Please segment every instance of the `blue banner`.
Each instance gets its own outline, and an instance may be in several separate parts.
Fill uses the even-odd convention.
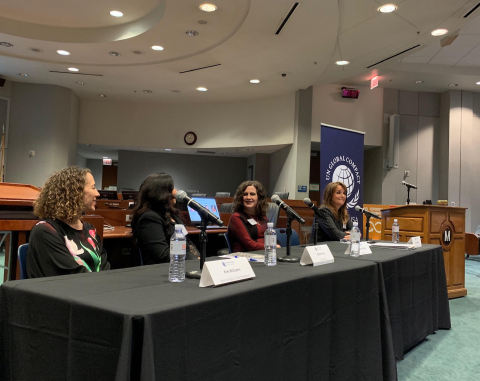
[[[356,205],[363,206],[363,168],[364,146],[364,133],[322,124],[321,129],[320,160],[320,194],[323,198],[323,192],[327,184],[331,182],[341,182],[345,184],[347,188],[347,205],[349,214],[352,220],[358,222],[361,230],[362,228],[362,217],[361,213],[354,210]]]

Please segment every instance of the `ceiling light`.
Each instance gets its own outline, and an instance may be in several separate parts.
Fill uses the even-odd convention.
[[[421,84],[425,81],[421,80],[417,80],[416,79],[415,84]]]
[[[104,98],[108,97],[105,95],[107,94],[102,93],[101,94],[100,92],[99,97]]]
[[[120,56],[120,53],[116,51],[111,51],[110,50],[109,55],[116,57]]]
[[[346,60],[338,60],[337,62],[336,60],[336,65],[340,66],[344,66],[350,64],[350,62]]]
[[[163,51],[164,49],[164,47],[159,45],[155,45],[151,46],[151,49],[157,51]]]
[[[13,44],[9,42],[3,41],[1,43],[0,41],[0,46],[7,47],[13,47]]]
[[[172,149],[168,148],[163,149],[166,151],[172,151]]]
[[[196,90],[201,92],[205,92],[209,90],[205,87],[199,86],[201,87],[197,87]]]
[[[450,83],[449,82],[448,87],[453,88],[458,87],[458,84],[456,83]]]
[[[70,52],[66,50],[60,50],[62,49],[58,50],[57,51],[56,50],[57,54],[65,56],[67,56],[71,54]]]
[[[390,3],[389,4],[385,4],[379,7],[377,10],[378,11],[382,13],[390,13],[394,12],[397,8],[398,7],[394,4]]]
[[[205,2],[204,2],[199,5],[199,9],[205,12],[212,12],[216,11],[218,7],[213,3]]]
[[[260,80],[258,79],[251,79],[249,82],[252,84],[256,84],[260,83]]]
[[[440,28],[433,30],[431,33],[432,36],[440,36],[444,35],[448,33],[448,29],[443,28]]]
[[[30,75],[27,73],[18,73],[17,75],[24,78],[28,78]]]
[[[152,92],[152,90],[148,89],[144,89],[143,92],[145,94],[151,94]]]
[[[475,85],[480,85],[480,81],[479,81],[475,83],[477,84]]]
[[[190,30],[186,31],[187,36],[192,37],[198,36],[199,34],[199,32],[195,30]]]
[[[111,16],[118,18],[123,17],[123,12],[116,10],[112,10],[109,12]]]
[[[74,67],[69,67],[68,70],[72,72],[77,72],[80,70],[78,68]]]

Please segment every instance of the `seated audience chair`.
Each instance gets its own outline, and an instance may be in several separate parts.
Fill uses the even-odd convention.
[[[286,228],[276,228],[277,238],[277,243],[282,247],[286,247],[287,239]],[[294,229],[292,229],[292,233],[290,237],[290,244],[291,246],[295,246],[300,245],[299,237],[297,233]]]
[[[28,248],[28,243],[24,244],[23,244],[18,247],[18,261],[20,265],[20,279],[26,279],[28,278],[26,268],[26,264]]]

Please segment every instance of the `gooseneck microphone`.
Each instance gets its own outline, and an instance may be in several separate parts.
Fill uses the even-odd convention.
[[[366,215],[367,216],[372,217],[377,219],[381,219],[381,217],[373,213],[366,210],[358,205],[356,205],[354,209],[359,212],[360,212]]]
[[[217,217],[211,212],[206,208],[190,197],[188,196],[186,192],[182,190],[178,190],[175,196],[178,201],[185,202],[187,206],[193,209],[198,212],[201,217],[216,224],[216,225],[223,226],[223,221]]]
[[[302,224],[304,224],[305,220],[293,209],[282,200],[278,195],[275,194],[271,196],[271,200],[277,204],[277,205],[283,209],[284,209],[287,214],[288,215],[295,219]]]
[[[313,210],[315,214],[319,217],[321,217],[319,210],[313,203],[310,198],[304,198],[304,200],[303,200],[306,206],[307,206]]]
[[[402,181],[402,184],[406,186],[408,188],[418,189],[417,188],[417,186],[406,182],[407,181]]]

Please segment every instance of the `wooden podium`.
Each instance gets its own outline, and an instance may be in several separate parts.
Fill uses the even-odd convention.
[[[400,228],[400,241],[408,241],[410,237],[416,236],[420,236],[423,243],[437,244],[442,246],[443,251],[448,293],[449,298],[464,297],[467,293],[465,286],[465,208],[434,205],[407,205],[389,209],[382,210],[382,240],[391,240],[391,229],[394,218],[397,218]]]

